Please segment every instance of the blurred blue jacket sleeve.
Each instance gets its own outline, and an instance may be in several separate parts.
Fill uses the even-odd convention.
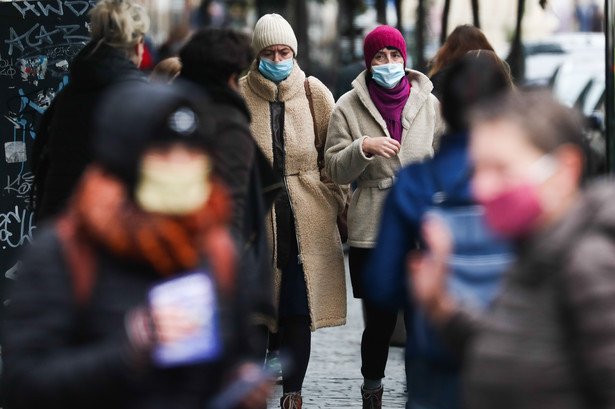
[[[407,213],[410,207],[406,203],[402,203],[406,196],[401,194],[403,179],[400,178],[387,197],[383,210],[379,234],[376,247],[372,250],[368,264],[364,270],[363,283],[366,297],[371,303],[386,309],[396,310],[405,305],[408,295],[408,289],[406,277],[406,260],[409,252],[414,246],[417,236],[417,222],[412,222],[413,216]]]

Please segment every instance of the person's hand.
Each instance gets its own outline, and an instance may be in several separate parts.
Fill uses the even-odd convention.
[[[447,292],[446,286],[448,263],[452,249],[452,238],[446,225],[436,217],[428,217],[424,222],[422,228],[424,240],[429,248],[429,252],[419,251],[412,252],[408,259],[408,273],[411,283],[414,299],[435,323],[440,324],[445,322],[454,314],[456,307],[454,301]]]
[[[155,330],[157,341],[162,344],[166,344],[175,342],[193,334],[198,330],[199,326],[198,318],[194,316],[193,312],[189,311],[169,305],[153,307],[150,311]]]
[[[263,409],[267,408],[267,400],[271,395],[274,389],[275,382],[273,378],[261,380],[258,385],[243,399],[237,407],[237,409]],[[259,378],[262,370],[258,365],[251,363],[241,365],[238,370],[238,377],[248,380],[252,378],[257,379]]]
[[[363,140],[362,145],[362,149],[365,155],[369,157],[375,155],[381,156],[387,159],[397,155],[399,151],[401,146],[399,142],[394,139],[387,137],[368,137]]]

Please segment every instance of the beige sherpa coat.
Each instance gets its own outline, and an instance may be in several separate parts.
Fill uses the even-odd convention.
[[[342,185],[357,182],[358,188],[354,191],[348,213],[349,246],[364,248],[374,248],[376,243],[383,202],[400,168],[410,163],[420,161],[433,155],[440,136],[444,130],[444,125],[441,119],[439,102],[431,93],[433,86],[429,79],[420,72],[406,69],[407,77],[411,84],[411,92],[402,114],[402,130],[401,149],[397,155],[389,159],[380,156],[366,157],[362,149],[363,139],[371,137],[390,137],[385,121],[371,99],[366,82],[367,70],[360,74],[352,83],[354,89],[343,95],[338,101],[331,116],[326,143],[325,168],[334,181]]]
[[[307,286],[308,301],[313,331],[321,327],[343,325],[346,319],[346,296],[343,252],[335,217],[344,209],[345,191],[327,177],[324,170],[319,172],[313,122],[304,85],[305,75],[296,62],[288,78],[277,85],[260,74],[257,64],[253,64],[247,76],[240,80],[240,89],[252,115],[251,131],[258,145],[272,164],[274,155],[270,119],[270,102],[277,100],[285,103],[284,125],[285,169],[285,182],[293,209],[300,256]],[[326,138],[327,127],[334,102],[331,92],[316,78],[309,78],[318,132],[322,141]],[[277,266],[275,215],[275,209],[271,209],[267,219],[270,247],[273,251],[273,265]],[[276,293],[279,297],[281,270],[276,268],[275,275]]]

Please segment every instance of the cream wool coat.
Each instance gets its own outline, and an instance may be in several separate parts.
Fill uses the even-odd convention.
[[[252,114],[251,131],[259,147],[273,165],[273,145],[271,128],[270,103],[277,100],[285,103],[284,126],[285,165],[286,173],[284,179],[293,211],[300,255],[306,283],[312,330],[322,327],[342,325],[346,323],[346,294],[343,252],[335,217],[343,210],[345,202],[345,190],[337,185],[318,168],[313,121],[304,85],[305,75],[296,62],[288,78],[277,85],[260,74],[257,63],[253,64],[248,74],[240,80],[240,90]],[[321,141],[325,139],[330,116],[334,103],[331,92],[316,78],[309,78],[317,126]],[[273,265],[277,266],[275,215],[274,207],[267,217],[269,241],[273,254]],[[282,270],[275,268],[276,293],[279,297]]]
[[[342,185],[357,182],[358,188],[354,191],[348,212],[348,242],[350,246],[361,248],[375,248],[384,200],[400,169],[404,166],[433,156],[439,137],[444,131],[444,124],[441,118],[439,102],[431,93],[433,86],[430,80],[423,73],[406,69],[406,75],[411,84],[411,92],[402,114],[402,130],[401,148],[398,155],[388,159],[378,156],[366,157],[362,149],[363,139],[371,137],[390,137],[385,121],[371,99],[366,82],[367,70],[360,74],[352,83],[353,89],[339,98],[331,116],[326,143],[325,168],[334,181]]]

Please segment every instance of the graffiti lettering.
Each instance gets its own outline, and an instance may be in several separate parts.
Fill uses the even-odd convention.
[[[9,39],[3,41],[9,45],[8,54],[13,56],[14,48],[16,48],[23,53],[27,47],[32,48],[40,49],[44,42],[51,45],[66,45],[75,44],[81,42],[87,42],[90,37],[83,35],[73,34],[80,29],[80,25],[75,24],[71,25],[60,25],[56,26],[50,31],[43,25],[37,23],[23,34],[19,35],[12,26],[9,30]],[[38,30],[38,34],[34,33]],[[64,44],[58,44],[62,42]]]
[[[14,62],[12,58],[10,59],[3,59],[0,53],[0,76],[7,76],[13,78],[13,77],[17,72],[15,68],[14,67]]]
[[[30,193],[34,179],[32,172],[28,172],[18,176],[13,180],[10,175],[7,175],[7,184],[4,189],[4,190],[10,194],[16,194],[19,198],[27,195]]]
[[[76,16],[81,16],[91,7],[95,4],[95,0],[90,1],[80,0],[63,2],[62,0],[56,0],[56,3],[51,2],[47,3],[39,2],[34,3],[29,1],[16,1],[11,3],[21,14],[24,19],[26,18],[26,14],[31,13],[38,17],[41,17],[41,11],[44,16],[47,16],[51,13],[60,16],[64,16],[64,6]]]
[[[88,1],[67,1],[65,2],[65,6],[73,12],[76,16],[80,16],[84,14],[89,8],[94,6],[96,2],[96,0],[92,0]]]
[[[18,247],[24,244],[26,241],[30,243],[32,242],[33,231],[36,227],[33,222],[33,218],[34,214],[25,209],[20,210],[16,204],[14,211],[2,214],[0,214],[0,243],[5,244],[12,248]]]

